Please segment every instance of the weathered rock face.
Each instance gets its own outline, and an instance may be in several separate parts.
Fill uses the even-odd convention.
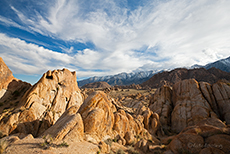
[[[52,137],[55,140],[66,140],[83,141],[84,129],[83,121],[80,114],[78,112],[77,114],[78,108],[78,106],[73,106],[63,113],[63,114],[53,126],[52,126],[43,133],[42,136],[48,137]]]
[[[200,90],[199,89],[199,85],[197,81],[193,79],[188,79],[190,80],[184,80],[173,85],[173,104],[174,108],[172,114],[171,113],[172,119],[171,117],[172,129],[173,131],[178,133],[182,130],[188,126],[190,126],[194,125],[198,122],[209,117],[217,117],[217,116],[212,110],[209,104],[203,96]]]
[[[216,102],[215,97],[213,93],[212,85],[206,82],[201,82],[199,83],[200,89],[204,97],[208,102],[210,105],[212,109],[218,116],[219,117],[220,117],[219,108],[217,103]]]
[[[4,109],[7,110],[11,108],[20,106],[19,101],[27,90],[32,86],[29,83],[23,82],[20,80],[16,79],[13,75],[11,71],[4,62],[0,56],[0,113],[2,113]]]
[[[27,134],[31,133],[35,136],[42,133],[56,122],[64,112],[72,106],[76,106],[76,108],[79,108],[83,102],[81,94],[76,81],[76,72],[71,72],[68,69],[49,71],[43,75],[43,77],[29,90],[28,90],[20,101],[20,104],[23,104],[23,106],[20,110],[16,110],[11,114],[3,119],[2,118],[1,125],[3,130],[2,131],[9,135],[14,129],[14,132],[22,132]]]
[[[101,140],[108,135],[108,136],[112,135],[112,130],[114,122],[114,115],[112,111],[113,105],[108,99],[106,94],[100,91],[96,92],[93,92],[89,95],[80,108],[79,111],[82,117],[84,125],[84,131],[87,138],[92,138],[97,142]]]
[[[14,79],[15,79],[11,71],[4,62],[2,58],[0,56],[0,90],[3,89],[7,89],[9,83]]]
[[[155,93],[153,97],[150,101],[150,105],[149,107],[151,111],[158,114],[160,119],[159,119],[163,129],[166,131],[170,129],[171,124],[171,120],[172,104],[172,100],[171,102],[172,96],[172,91],[170,87],[166,86],[162,86],[162,87],[158,89]]]
[[[229,153],[230,141],[230,129],[223,123],[219,120],[217,119],[209,118],[207,119],[202,121],[198,124],[197,125],[188,127],[185,129],[179,134],[173,138],[168,147],[168,152],[170,151],[174,153],[206,153],[211,154],[212,152],[221,153]]]
[[[222,82],[218,82],[214,84],[213,85],[212,87],[214,95],[216,99],[217,105],[218,105],[221,118],[222,119],[228,124],[230,124],[230,111],[229,113],[230,109],[230,85],[227,84]]]
[[[130,114],[126,113],[124,110],[120,109],[119,111],[114,114],[115,118],[114,127],[113,125],[113,130],[115,131],[123,138],[126,134],[128,132],[132,133],[134,135],[140,134],[143,131],[144,127],[143,123],[142,123],[138,120],[133,118]]]

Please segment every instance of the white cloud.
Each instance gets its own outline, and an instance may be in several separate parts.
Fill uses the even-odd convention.
[[[12,9],[16,13],[22,22],[23,26],[32,31],[48,36],[66,41],[87,43],[85,42],[91,42],[95,45],[95,49],[86,49],[82,51],[76,51],[73,47],[61,49],[66,53],[58,53],[35,45],[24,43],[20,46],[21,41],[10,42],[14,39],[11,38],[8,45],[6,41],[2,46],[6,46],[12,52],[8,54],[17,53],[19,58],[26,59],[31,66],[45,65],[45,67],[52,66],[61,66],[59,62],[74,69],[79,69],[79,76],[89,75],[93,72],[97,74],[101,73],[93,71],[98,69],[110,74],[125,71],[126,72],[137,69],[151,69],[147,65],[154,67],[153,69],[171,68],[176,67],[187,66],[195,64],[205,64],[229,56],[230,43],[230,1],[226,0],[199,0],[194,1],[186,0],[150,1],[134,10],[130,10],[126,7],[123,7],[116,1],[109,0],[105,1],[90,1],[87,4],[85,1],[65,0],[58,0],[52,5],[46,5],[48,12],[42,13],[36,12],[33,17],[24,14],[17,9],[12,5]],[[13,21],[0,16],[0,21],[6,24],[20,28],[21,25]],[[38,60],[31,58],[38,64],[34,64],[28,59],[38,55]],[[23,53],[28,56],[19,55],[23,51],[19,48],[26,49]],[[30,68],[30,73],[37,69]],[[55,63],[51,63],[54,58]]]
[[[17,38],[13,38],[9,37],[2,33],[0,33],[0,50],[1,56],[3,59],[12,70],[14,73],[19,74],[25,73],[32,74],[40,74],[46,72],[48,69],[61,68],[66,64],[67,64],[71,63],[72,59],[73,58],[65,54],[52,51],[39,46],[34,44],[28,43],[22,40]]]

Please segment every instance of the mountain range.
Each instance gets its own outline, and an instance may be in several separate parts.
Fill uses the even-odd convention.
[[[85,85],[90,83],[102,81],[106,82],[110,85],[112,86],[117,85],[129,85],[134,83],[136,84],[140,84],[146,81],[151,78],[154,74],[158,73],[160,71],[156,71],[150,70],[152,71],[143,71],[137,72],[125,73],[125,72],[118,74],[114,75],[102,76],[101,77],[95,76],[84,80],[78,81],[79,88]]]
[[[129,85],[134,83],[136,84],[140,84],[145,82],[155,75],[156,74],[164,72],[166,70],[151,70],[149,71],[145,71],[126,73],[124,72],[119,74],[113,75],[103,76],[99,77],[97,76],[91,77],[87,79],[79,81],[78,82],[79,87],[81,87],[85,85],[90,83],[102,81],[106,82],[110,85],[112,86],[117,85]],[[197,65],[197,64],[190,67],[189,69],[200,68],[204,68],[207,70],[213,67],[214,67],[221,70],[226,72],[230,72],[230,57],[227,57],[229,58],[219,60],[215,62],[211,63],[209,63],[203,66],[201,65]]]

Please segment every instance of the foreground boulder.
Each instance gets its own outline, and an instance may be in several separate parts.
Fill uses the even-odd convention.
[[[64,70],[59,70],[49,71],[43,75],[41,79],[29,90],[26,92],[20,102],[23,106],[19,109],[14,110],[13,112],[3,118],[0,123],[1,125],[0,130],[7,135],[11,133],[18,133],[18,132],[27,134],[31,133],[33,136],[37,136],[42,133],[56,122],[64,112],[72,106],[79,108],[83,102],[81,94],[76,81],[76,72],[71,72],[66,69],[62,69]]]
[[[112,103],[108,100],[107,95],[103,92],[99,91],[97,92],[92,92],[86,99],[80,108],[79,111],[82,117],[84,125],[84,131],[86,136],[86,140],[90,140],[93,142],[98,142],[107,138],[113,134],[112,130],[114,122],[114,115],[112,109],[113,108],[114,108]]]
[[[83,121],[80,114],[78,112],[77,114],[78,108],[77,106],[73,106],[66,111],[63,114],[53,126],[52,126],[43,133],[41,137],[45,137],[49,139],[50,137],[56,141],[65,140],[70,141],[68,140],[81,141],[83,140],[84,128]]]
[[[200,153],[210,154],[215,153],[230,153],[229,146],[230,148],[230,128],[225,125],[224,123],[217,119],[209,118],[208,119],[201,121],[197,125],[188,127],[186,128],[179,134],[173,138],[168,147],[168,151],[164,153],[170,153],[170,151],[174,153],[195,153],[193,154]]]

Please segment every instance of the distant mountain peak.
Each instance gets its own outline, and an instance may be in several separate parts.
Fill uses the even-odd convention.
[[[200,68],[202,67],[206,69],[210,69],[210,68],[214,67],[221,70],[226,72],[230,72],[230,56],[224,59],[221,59],[212,63],[209,63],[203,66],[201,65],[196,64],[190,67],[190,69],[196,68]]]
[[[94,82],[98,82],[102,81],[106,82],[112,86],[117,85],[129,85],[135,83],[135,84],[139,84],[145,81],[146,81],[154,75],[158,71],[149,70],[151,71],[143,71],[127,73],[123,72],[115,75],[101,76],[102,77],[95,76],[84,80],[78,81],[78,85],[81,87],[87,84]]]

